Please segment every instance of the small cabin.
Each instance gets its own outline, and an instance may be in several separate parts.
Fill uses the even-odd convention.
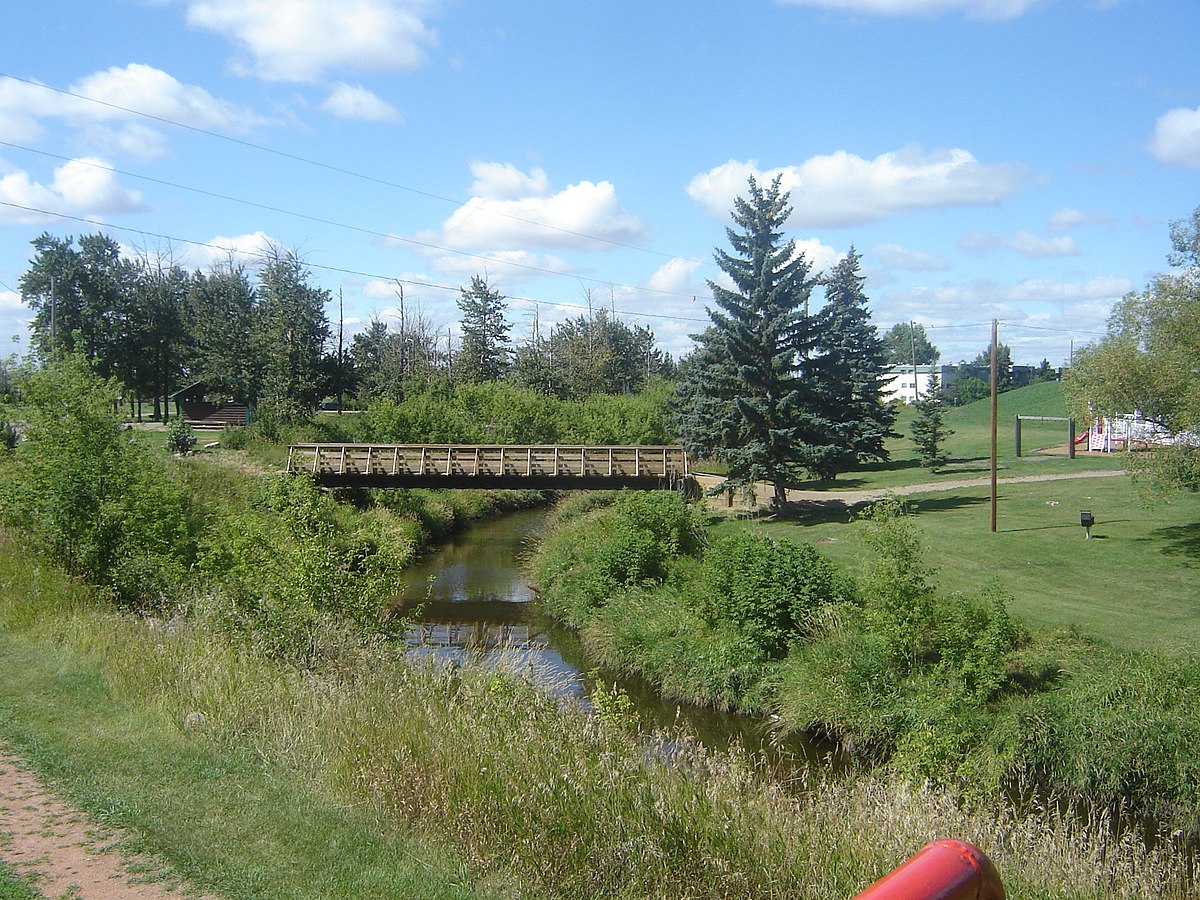
[[[234,402],[216,386],[207,382],[196,382],[170,395],[170,400],[174,403],[177,415],[191,428],[199,430],[216,430],[231,426],[245,426],[251,420],[248,404]]]

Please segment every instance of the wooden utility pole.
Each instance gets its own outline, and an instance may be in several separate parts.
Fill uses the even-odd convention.
[[[990,354],[990,385],[991,393],[990,426],[991,430],[990,451],[990,490],[991,508],[990,529],[994,534],[997,530],[997,407],[997,322],[994,318],[992,324]]]

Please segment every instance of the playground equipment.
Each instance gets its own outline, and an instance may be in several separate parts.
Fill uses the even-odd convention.
[[[1075,433],[1075,419],[1066,417],[1036,416],[1016,416],[1014,433],[1015,441],[1015,456],[1022,457],[1022,421],[1050,421],[1067,423],[1067,434],[1066,445],[1068,457],[1073,459],[1075,455],[1075,447],[1077,440]]]
[[[983,852],[972,844],[953,840],[942,840],[928,844],[905,863],[856,896],[853,900],[1005,900],[1005,892],[997,871]]]

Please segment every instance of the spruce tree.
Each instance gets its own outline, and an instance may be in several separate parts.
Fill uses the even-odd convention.
[[[714,459],[728,466],[726,486],[750,490],[756,481],[773,483],[775,507],[784,505],[787,487],[798,482],[810,459],[806,437],[812,433],[809,411],[811,391],[804,378],[802,352],[810,323],[804,309],[813,285],[809,264],[792,240],[784,241],[782,230],[790,214],[789,195],[781,189],[778,177],[766,191],[750,178],[748,196],[736,199],[732,217],[735,227],[726,228],[732,251],[716,250],[714,259],[733,284],[733,290],[709,281],[718,310],[708,310],[713,326],[694,338],[699,346],[681,372],[676,423],[683,445],[699,457]]]
[[[920,464],[934,472],[946,464],[945,440],[955,432],[944,425],[944,398],[936,375],[934,375],[924,396],[916,402],[916,416],[910,426],[913,443],[920,456]]]
[[[859,266],[861,257],[852,246],[849,252],[822,280],[827,300],[814,320],[811,367],[816,399],[813,424],[818,426],[810,439],[810,467],[821,477],[830,478],[865,461],[883,461],[889,457],[883,442],[893,434],[891,427],[895,419],[895,410],[882,397],[887,351],[871,321]]]
[[[457,377],[470,382],[489,382],[501,380],[510,365],[510,325],[505,321],[506,305],[504,296],[489,286],[486,280],[479,276],[473,276],[469,288],[462,289],[458,304],[461,313],[462,345],[456,360]]]

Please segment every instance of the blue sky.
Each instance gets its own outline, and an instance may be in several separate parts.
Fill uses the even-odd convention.
[[[0,356],[27,347],[26,311],[15,292],[36,235],[107,231],[126,248],[204,269],[239,252],[250,265],[267,242],[300,253],[320,285],[343,297],[350,327],[398,313],[399,298],[442,332],[456,323],[458,288],[481,273],[508,296],[514,339],[595,306],[653,329],[664,347],[679,356],[702,327],[729,209],[752,173],[764,182],[780,174],[793,199],[789,232],[819,272],[855,246],[862,255],[873,316],[882,331],[898,320],[923,322],[946,362],[972,357],[986,346],[993,318],[1018,362],[1063,364],[1071,350],[1099,336],[1114,301],[1167,267],[1168,225],[1200,206],[1200,3],[1190,0],[778,0],[569,3],[421,0],[71,0],[54,8],[21,0],[4,10],[0,57]]]

